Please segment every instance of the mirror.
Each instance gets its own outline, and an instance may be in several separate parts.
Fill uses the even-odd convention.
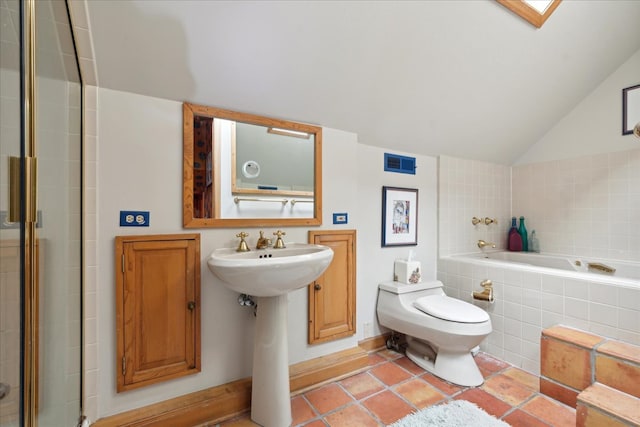
[[[188,228],[246,226],[273,226],[320,225],[322,221],[321,209],[322,191],[321,161],[322,155],[322,129],[316,126],[193,104],[183,103],[183,227]]]

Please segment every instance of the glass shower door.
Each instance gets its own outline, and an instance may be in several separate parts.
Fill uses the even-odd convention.
[[[81,83],[66,2],[57,0],[36,0],[35,4],[36,34],[35,72],[36,76],[35,125],[38,176],[37,181],[37,205],[36,250],[38,261],[39,300],[38,315],[39,340],[38,375],[37,425],[41,427],[73,426],[77,424],[81,409],[82,351],[81,329],[82,301],[82,186],[82,141],[81,137],[82,111]]]
[[[20,79],[21,50],[20,45],[20,16],[18,0],[0,1],[0,186],[0,426],[21,426],[21,382],[21,367],[22,363],[21,338],[22,298],[23,278],[21,271],[21,259],[23,251],[23,237],[18,223],[8,222],[10,185],[9,162],[11,157],[19,158],[23,147],[21,135],[21,109],[22,105]]]
[[[82,410],[82,88],[66,2],[57,0],[1,0],[0,5],[0,338],[0,427],[37,426],[52,427],[77,426]]]

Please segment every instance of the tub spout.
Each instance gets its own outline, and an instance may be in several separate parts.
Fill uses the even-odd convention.
[[[475,299],[487,301],[493,304],[494,300],[492,284],[492,280],[486,279],[479,284],[484,288],[483,291],[473,291],[473,298]]]
[[[616,269],[614,268],[601,263],[593,262],[594,263],[590,262],[591,263],[587,263],[589,271],[590,270],[594,270],[605,273],[611,274],[615,273]]]
[[[482,249],[483,248],[486,246],[491,246],[489,247],[494,248],[497,246],[493,243],[487,242],[483,240],[478,240],[477,245],[478,247]]]

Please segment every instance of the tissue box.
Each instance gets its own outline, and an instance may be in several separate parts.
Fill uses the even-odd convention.
[[[421,282],[421,265],[419,261],[396,260],[394,264],[394,280],[402,283],[413,284]]]

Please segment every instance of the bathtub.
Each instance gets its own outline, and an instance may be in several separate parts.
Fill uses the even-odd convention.
[[[462,258],[469,258],[470,261],[485,262],[491,265],[508,265],[528,271],[539,271],[566,277],[570,277],[592,281],[634,287],[640,287],[640,263],[567,256],[525,252],[492,251],[494,252],[478,253],[455,256]]]
[[[540,337],[543,329],[561,324],[640,346],[640,265],[634,263],[572,256],[558,256],[554,254],[494,251],[493,252],[446,256],[438,260],[437,278],[444,283],[447,295],[475,304],[487,311],[492,319],[493,331],[480,346],[482,350],[537,375],[540,364]],[[471,298],[473,291],[482,291],[480,283],[488,278],[493,281],[495,302],[491,303]],[[616,270],[612,274],[589,268],[589,264],[600,264]]]

